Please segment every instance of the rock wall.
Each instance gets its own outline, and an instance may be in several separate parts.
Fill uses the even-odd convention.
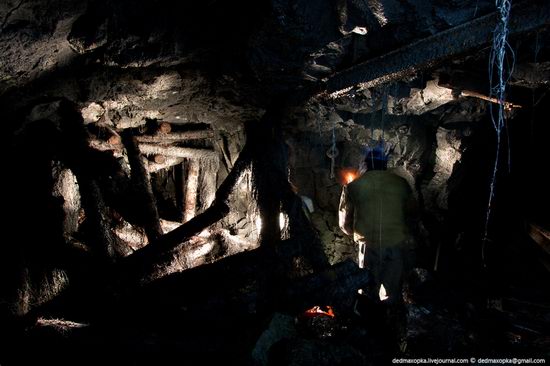
[[[429,80],[423,85],[417,82],[396,84],[382,88],[361,91],[349,97],[315,103],[296,111],[286,124],[286,142],[290,148],[290,180],[298,189],[299,194],[312,199],[315,209],[310,218],[321,239],[332,264],[348,258],[355,259],[357,247],[338,227],[337,211],[342,187],[345,182],[344,174],[350,170],[358,171],[366,148],[375,146],[381,140],[385,140],[385,149],[390,155],[388,167],[408,181],[421,205],[424,217],[443,227],[448,207],[448,198],[453,188],[452,181],[459,179],[453,173],[465,147],[463,137],[472,134],[472,127],[483,117],[484,107],[478,100],[454,100],[449,90],[437,86],[437,80]],[[335,177],[331,178],[331,160],[328,152],[334,144],[338,152],[334,160]],[[419,240],[427,244],[431,241],[428,233],[422,228]],[[465,114],[463,110],[470,110],[472,114]]]

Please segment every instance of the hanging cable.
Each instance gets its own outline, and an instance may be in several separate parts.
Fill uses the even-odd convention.
[[[508,42],[508,38],[509,30],[508,26],[511,0],[495,0],[499,15],[493,36],[493,41],[489,61],[489,73],[490,95],[498,100],[503,102],[505,99],[506,85],[511,76],[514,65],[514,53]],[[491,212],[491,208],[494,196],[495,184],[498,169],[501,146],[501,135],[502,131],[505,127],[505,107],[504,103],[498,103],[496,106],[490,105],[489,108],[493,126],[496,133],[496,151],[491,180],[482,247],[482,260],[485,266],[485,244],[488,239],[488,229]],[[509,52],[512,60],[510,65],[506,65],[507,50]],[[508,161],[510,169],[510,152],[508,143]],[[496,115],[493,108],[497,108]]]

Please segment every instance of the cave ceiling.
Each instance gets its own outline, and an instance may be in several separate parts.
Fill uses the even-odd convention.
[[[41,1],[10,0],[0,3],[0,51],[3,56],[0,68],[0,96],[10,111],[30,110],[59,97],[65,97],[79,103],[86,122],[95,122],[102,118],[121,128],[144,124],[148,118],[176,123],[199,122],[210,124],[220,129],[232,129],[235,124],[258,119],[274,96],[310,87],[317,88],[336,73],[419,40],[425,39],[494,11],[493,1],[484,0],[425,1],[421,0],[320,1],[205,1],[201,2],[143,1]],[[448,89],[437,87],[438,74],[431,68],[417,71],[400,79],[401,85],[392,87],[395,113],[419,115],[454,100]],[[548,82],[547,31],[542,30],[531,36],[518,55],[514,86],[534,88]],[[353,90],[332,104],[336,110],[357,113],[369,113],[377,109],[369,99],[380,90]],[[486,50],[477,55],[460,55],[437,71],[453,72],[485,67]],[[539,60],[532,61],[533,52],[538,52]]]

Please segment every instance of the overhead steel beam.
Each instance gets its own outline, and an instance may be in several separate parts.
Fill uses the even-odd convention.
[[[378,57],[359,64],[330,76],[326,82],[326,92],[334,96],[341,94],[356,86],[367,88],[402,78],[424,69],[432,67],[447,59],[471,52],[489,44],[492,40],[493,32],[498,19],[498,13],[495,12],[413,43]],[[550,0],[534,0],[519,3],[512,6],[509,24],[510,36],[531,31],[550,25]]]

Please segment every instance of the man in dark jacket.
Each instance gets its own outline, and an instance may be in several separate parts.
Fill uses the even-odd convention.
[[[359,267],[367,269],[369,281],[367,288],[360,290],[371,302],[379,303],[381,300],[387,308],[389,317],[402,317],[404,313],[402,293],[403,281],[408,271],[412,268],[413,244],[410,221],[414,213],[415,201],[410,187],[406,180],[387,170],[387,157],[380,146],[368,151],[364,162],[366,170],[361,176],[343,188],[339,211],[339,226],[347,235],[352,235],[354,240],[359,246]]]

